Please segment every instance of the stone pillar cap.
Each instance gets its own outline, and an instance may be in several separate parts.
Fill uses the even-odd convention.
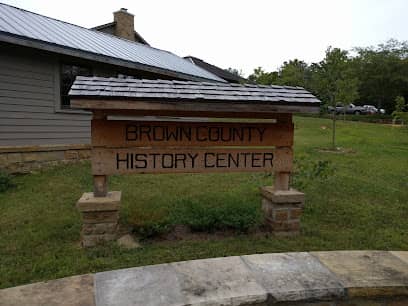
[[[292,188],[288,190],[274,190],[274,186],[265,186],[260,188],[261,190],[262,195],[269,200],[270,200],[275,203],[300,203],[304,202],[305,194]]]
[[[90,211],[105,211],[118,210],[120,206],[121,198],[121,191],[112,191],[107,193],[106,197],[95,197],[93,192],[84,193],[78,201],[76,205],[79,211],[83,212]]]

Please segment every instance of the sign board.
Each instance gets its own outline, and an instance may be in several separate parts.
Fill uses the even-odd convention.
[[[92,120],[92,170],[94,175],[128,174],[135,173],[183,173],[206,172],[267,172],[291,172],[293,155],[291,148],[293,141],[293,123],[256,123],[210,122],[134,121],[110,120]]]
[[[92,120],[92,145],[96,147],[100,146],[109,147],[180,147],[184,146],[193,147],[228,146],[293,146],[293,124],[271,123],[244,123],[190,122],[136,121],[106,120]]]
[[[288,148],[268,149],[210,148],[200,149],[178,148],[147,149],[143,148],[128,148],[124,149],[106,148],[99,148],[93,150],[92,165],[93,175],[129,174],[134,173],[183,173],[206,172],[260,172],[269,171],[290,172],[292,168],[292,150]]]

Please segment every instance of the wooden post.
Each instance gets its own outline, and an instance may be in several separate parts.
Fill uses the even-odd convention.
[[[273,187],[267,186],[261,188],[262,202],[262,209],[264,212],[266,226],[276,235],[290,236],[300,234],[300,219],[304,204],[304,194],[294,189],[290,189],[290,176],[292,168],[288,169],[282,169],[274,171],[274,183]],[[292,114],[280,114],[276,121],[279,123],[285,123],[292,126],[290,136],[289,143],[293,144],[293,131]],[[277,145],[276,150],[283,149],[293,153],[292,148],[293,145],[285,146],[281,146]],[[293,160],[293,154],[290,154],[290,163],[292,166]]]
[[[276,190],[289,190],[290,173],[288,172],[277,172],[275,173],[274,188]]]
[[[94,197],[106,197],[106,196],[108,192],[108,177],[105,175],[94,175],[93,178],[93,189]],[[106,114],[102,112],[98,111],[94,111],[93,114],[93,119],[95,119],[106,120],[107,118]],[[92,142],[92,154],[94,154],[95,150],[94,144]],[[95,132],[91,130],[91,134]]]
[[[290,172],[275,172],[274,183],[274,190],[289,190],[290,186],[289,187],[290,179]],[[277,119],[278,124],[279,123],[288,123],[286,124],[292,123],[292,114],[281,114]],[[293,131],[290,136],[293,144],[293,138],[294,136]],[[277,149],[282,148],[288,148],[292,149],[292,147],[277,147]]]
[[[93,188],[94,197],[106,197],[108,191],[107,176],[105,175],[94,175],[93,178],[94,185]]]

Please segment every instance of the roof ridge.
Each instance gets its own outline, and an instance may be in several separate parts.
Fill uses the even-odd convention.
[[[93,76],[89,77],[83,76],[78,76],[76,80],[87,81],[95,80],[96,81],[103,81],[115,83],[140,83],[163,84],[184,85],[197,85],[217,87],[228,87],[232,89],[247,88],[255,89],[283,90],[285,89],[290,90],[305,91],[310,94],[312,94],[302,87],[296,86],[269,85],[247,84],[221,83],[214,82],[177,80],[148,79],[143,78],[127,77],[123,78],[115,77],[105,77]]]
[[[164,52],[168,54],[184,60],[185,59],[170,51],[157,48],[145,44],[130,40],[107,33],[96,30],[97,29],[88,28],[75,24],[65,21],[44,15],[21,8],[8,4],[0,2],[0,6],[6,7],[17,10],[24,13],[29,14],[35,15],[48,20],[60,23],[74,27],[88,32],[91,32],[101,37],[108,37],[125,42],[129,44],[134,44],[147,50],[152,50],[160,52]],[[221,79],[212,73],[200,67],[190,63],[192,65],[197,69],[202,72],[208,75],[208,77],[201,75],[188,73],[180,71],[170,69],[158,66],[151,65],[149,66],[157,67],[175,72],[180,72],[186,75],[186,76],[199,77],[220,82],[223,79]],[[3,33],[15,35],[26,38],[33,39],[33,38],[26,35],[21,35],[8,32]],[[43,40],[38,40],[45,43],[54,44],[54,43],[49,41]],[[56,44],[65,47],[69,47],[60,44]],[[91,52],[91,53],[99,54],[95,52]],[[213,76],[214,78],[209,77]]]
[[[169,51],[150,46],[151,45],[146,45],[138,42],[129,40],[122,37],[116,36],[112,34],[99,31],[93,28],[88,28],[69,22],[65,21],[55,18],[44,15],[31,11],[21,8],[8,4],[1,2],[0,1],[0,5],[2,5],[14,8],[24,12],[32,14],[56,21],[71,25],[79,28],[97,33],[101,35],[104,35],[118,39],[137,44],[144,47],[170,53],[174,55],[176,55],[175,54]]]

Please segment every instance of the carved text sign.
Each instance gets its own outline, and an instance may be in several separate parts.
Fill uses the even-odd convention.
[[[293,146],[292,142],[293,124],[264,123],[235,123],[199,122],[174,122],[152,121],[148,122],[140,121],[126,121],[114,120],[110,121],[100,120],[92,120],[92,142],[93,146],[125,147],[148,147],[193,146],[198,147],[221,146]]]
[[[92,120],[92,170],[94,175],[128,174],[135,173],[180,173],[209,172],[252,172],[267,171],[290,172],[292,168],[292,150],[289,148],[292,144],[293,125],[289,124],[263,123],[172,122],[154,121],[149,122],[145,121]],[[271,146],[286,147],[276,149]]]
[[[94,175],[142,173],[171,173],[218,172],[277,171],[290,172],[292,167],[292,151],[289,149],[228,149],[194,149],[183,148],[161,149],[148,149],[134,148],[120,149],[109,148],[105,149],[95,149],[93,153],[92,169]]]

